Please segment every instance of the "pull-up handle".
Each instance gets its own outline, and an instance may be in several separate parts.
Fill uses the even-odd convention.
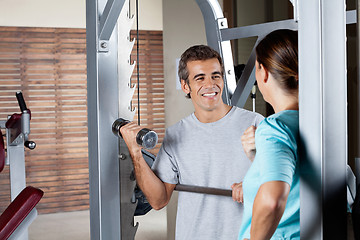
[[[16,92],[16,97],[18,101],[18,103],[20,107],[21,112],[25,112],[24,111],[29,109],[27,107],[25,101],[23,97],[22,92]]]

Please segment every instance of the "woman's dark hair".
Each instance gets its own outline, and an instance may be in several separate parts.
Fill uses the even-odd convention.
[[[223,76],[224,70],[224,68],[221,56],[218,52],[208,46],[204,45],[196,45],[187,49],[181,56],[181,58],[179,62],[178,73],[180,80],[185,80],[186,84],[189,84],[189,73],[187,67],[187,63],[191,61],[206,60],[215,58],[218,59],[219,63],[221,67],[221,73]],[[187,94],[187,97],[190,98],[190,94]]]
[[[256,48],[257,61],[265,67],[273,76],[279,83],[282,89],[289,93],[293,92],[298,90],[298,35],[296,31],[285,29],[277,30],[270,33],[260,41]]]

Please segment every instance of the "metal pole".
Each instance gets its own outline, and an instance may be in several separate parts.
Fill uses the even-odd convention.
[[[357,55],[356,60],[357,58],[357,85],[358,83],[357,94],[358,97],[357,102],[357,143],[359,146],[360,142],[360,123],[359,125],[360,117],[360,40],[360,24],[358,20],[356,23],[357,38],[356,45]],[[360,149],[358,146],[355,160],[355,174],[357,178],[357,185],[359,185],[360,183]],[[360,19],[360,0],[356,0],[356,13],[357,19]]]
[[[118,150],[118,139],[113,135],[111,127],[114,120],[118,118],[118,105],[119,99],[118,95],[117,58],[117,31],[116,27],[110,27],[106,24],[106,29],[114,29],[109,39],[100,43],[99,37],[100,29],[99,16],[101,16],[107,2],[106,0],[87,0],[86,4],[87,20],[87,57],[88,105],[89,171],[90,203],[90,227],[91,239],[121,239],[120,234],[120,194]],[[104,23],[115,22],[102,20]]]
[[[300,160],[301,182],[300,189],[300,219],[301,239],[346,239],[346,210],[346,175],[347,153],[347,85],[346,72],[346,42],[345,1],[311,0],[298,1],[299,19],[299,81],[300,133],[301,143]]]
[[[223,41],[221,36],[220,29],[227,29],[227,22],[226,18],[224,18],[222,10],[217,0],[196,0],[196,1],[202,13],[204,20],[208,45],[214,49],[219,52],[223,59],[225,71],[224,76],[224,87],[223,98],[224,102],[230,105],[231,101],[230,99],[236,87],[236,84],[234,68],[232,53],[230,41]]]

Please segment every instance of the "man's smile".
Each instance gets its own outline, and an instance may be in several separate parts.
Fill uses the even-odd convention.
[[[218,92],[212,92],[210,93],[205,93],[201,95],[205,97],[210,97],[214,96],[218,94]]]

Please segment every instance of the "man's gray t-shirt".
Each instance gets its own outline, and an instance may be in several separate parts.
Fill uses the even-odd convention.
[[[212,123],[201,123],[193,113],[167,129],[163,143],[152,168],[156,175],[164,182],[172,184],[181,184],[230,189],[233,183],[242,182],[246,172],[252,163],[244,153],[241,142],[241,137],[246,129],[251,125],[257,125],[264,118],[259,114],[235,107],[232,107],[228,114],[221,119]],[[176,239],[180,240],[197,239],[215,240],[222,239],[237,239],[242,217],[243,205],[233,201],[231,197],[184,192],[179,192],[176,226]]]

